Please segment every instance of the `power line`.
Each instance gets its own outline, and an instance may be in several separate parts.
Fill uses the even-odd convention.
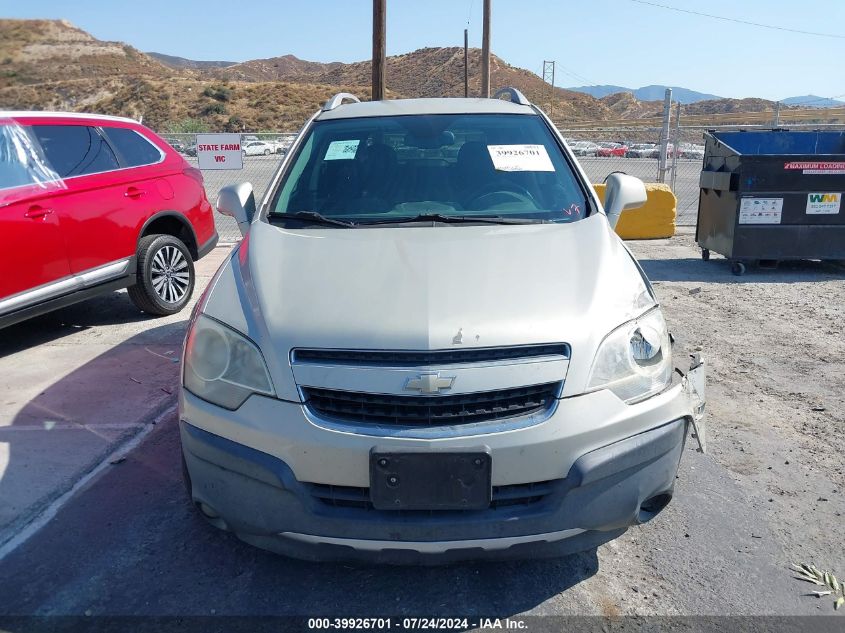
[[[557,63],[557,67],[561,70],[566,74],[571,76],[583,82],[588,85],[592,86],[597,84],[584,76],[577,73],[566,67],[561,64]]]
[[[839,39],[845,39],[845,35],[807,31],[774,25],[760,23],[710,14],[666,5],[644,0],[629,0],[630,2],[698,16],[757,27],[806,35]]]

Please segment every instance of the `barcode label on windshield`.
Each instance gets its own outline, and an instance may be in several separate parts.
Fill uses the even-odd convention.
[[[342,140],[331,142],[324,157],[325,161],[334,160],[347,160],[354,159],[356,155],[360,140]]]
[[[521,171],[551,172],[556,171],[544,145],[487,145],[495,170],[512,172]]]

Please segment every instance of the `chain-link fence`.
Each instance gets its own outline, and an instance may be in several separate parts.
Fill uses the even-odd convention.
[[[669,133],[665,170],[661,173],[659,159],[662,128],[636,127],[599,127],[560,130],[593,183],[602,183],[611,172],[623,172],[637,177],[646,182],[664,182],[670,185],[677,198],[677,225],[695,225],[697,218],[699,183],[704,154],[703,133],[709,129],[752,129],[754,126],[679,126],[676,121]],[[203,170],[206,191],[210,201],[215,202],[220,187],[241,182],[251,182],[256,192],[256,200],[260,201],[280,163],[294,139],[295,132],[246,134],[242,135],[242,145],[246,152],[243,170]],[[162,134],[191,164],[196,164],[196,134]],[[240,234],[233,219],[214,212],[221,243],[240,240]],[[797,124],[785,129],[814,129],[821,126]],[[768,130],[772,126],[755,126]]]
[[[241,148],[245,152],[242,170],[203,170],[204,183],[208,199],[214,204],[220,189],[225,186],[242,182],[251,182],[255,190],[256,201],[260,202],[273,176],[295,137],[296,133],[266,133],[244,134],[241,138]],[[161,133],[161,136],[183,155],[190,164],[197,166],[196,149],[196,134]],[[236,224],[232,218],[218,214],[215,209],[215,221],[221,243],[240,241],[241,236]]]
[[[671,186],[677,198],[677,225],[694,225],[696,221],[699,190],[698,186],[704,152],[701,130],[696,136],[683,129],[679,138],[673,136],[667,147],[667,161],[666,170],[661,179],[659,160],[661,133],[661,128],[596,128],[588,129],[562,129],[561,131],[592,183],[602,183],[611,172],[622,172],[635,176],[646,182],[665,182]]]
[[[593,183],[600,183],[612,172],[621,171],[638,177],[647,182],[658,182],[658,155],[660,128],[592,128],[594,129],[561,130]],[[206,191],[210,201],[214,202],[220,189],[227,185],[250,181],[254,187],[257,201],[261,200],[275,172],[294,138],[295,132],[242,134],[242,147],[250,153],[244,156],[243,170],[203,170]],[[678,224],[694,224],[696,219],[698,194],[698,181],[703,153],[696,155],[693,150],[682,144],[675,166],[674,190],[678,198]],[[161,134],[193,165],[197,164],[195,134]],[[215,219],[221,242],[233,242],[240,239],[240,233],[233,219],[215,212]],[[257,141],[264,144],[250,146]]]
[[[676,119],[668,134],[665,171],[661,174],[659,158],[662,135],[662,128],[632,127],[600,127],[564,129],[560,130],[593,183],[601,183],[610,173],[618,171],[633,175],[647,182],[662,182],[669,185],[677,198],[677,225],[695,225],[697,221],[700,176],[704,157],[704,133],[708,130],[773,129],[773,125],[762,125],[682,126]],[[792,124],[777,129],[789,130],[828,129],[845,129],[844,125],[814,124]]]

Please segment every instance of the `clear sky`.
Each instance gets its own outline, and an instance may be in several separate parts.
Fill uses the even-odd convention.
[[[565,87],[587,84],[612,84],[635,88],[650,84],[675,85],[728,97],[754,96],[772,99],[808,94],[831,97],[845,94],[845,27],[845,2],[834,0],[652,0],[658,4],[742,20],[837,36],[808,35],[759,27],[673,11],[629,0],[493,0],[492,51],[510,63],[541,74],[544,58],[557,61],[556,85]],[[154,51],[200,60],[242,61],[288,54],[313,61],[361,61],[371,55],[371,0],[240,0],[145,0],[130,2],[94,0],[0,0],[0,16],[22,18],[65,18],[101,39],[123,41],[143,51]],[[469,20],[470,46],[481,46],[481,0],[387,0],[388,55],[402,53],[426,46],[462,46],[463,31]]]

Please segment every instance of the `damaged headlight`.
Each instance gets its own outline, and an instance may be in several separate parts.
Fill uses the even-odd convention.
[[[238,332],[200,313],[193,323],[186,339],[183,373],[183,386],[195,395],[216,405],[232,410],[237,409],[253,393],[275,395],[263,356],[254,343]]]
[[[587,390],[609,389],[621,399],[630,404],[641,401],[665,389],[671,383],[672,373],[671,345],[667,327],[660,308],[654,308],[635,320],[630,321],[612,331],[603,341],[599,347],[591,369]]]

